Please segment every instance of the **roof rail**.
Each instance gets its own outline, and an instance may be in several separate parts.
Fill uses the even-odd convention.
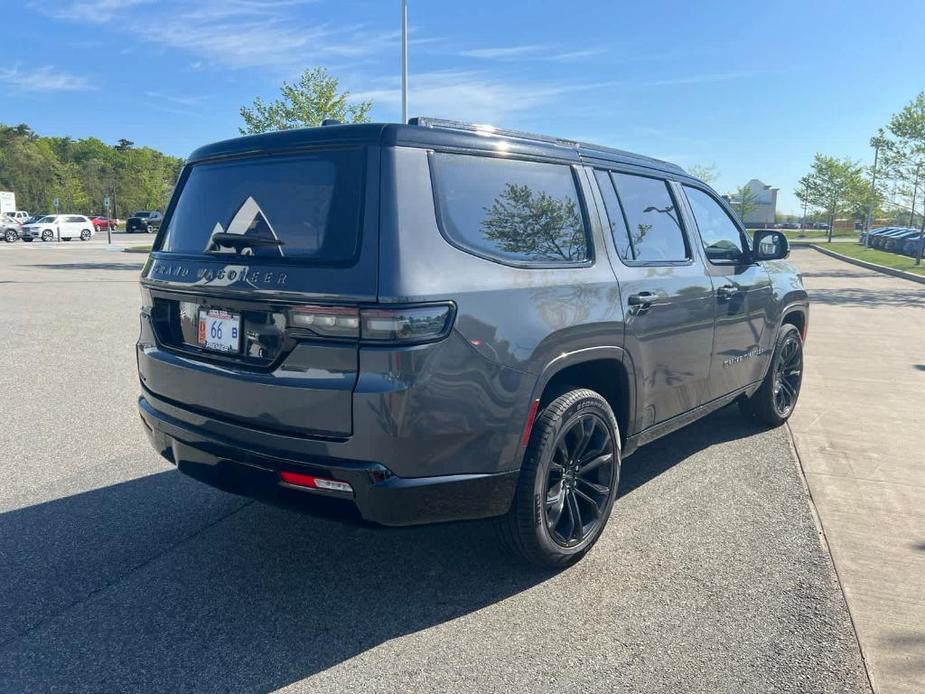
[[[496,135],[552,144],[560,146],[572,148],[591,156],[596,152],[615,154],[626,159],[634,160],[639,164],[651,166],[655,164],[663,168],[667,168],[683,174],[683,168],[675,164],[661,160],[613,148],[580,141],[516,130],[498,128],[488,124],[479,124],[453,120],[419,116],[409,119],[408,124],[424,127],[458,130],[485,135]]]
[[[464,131],[487,135],[496,135],[543,142],[572,147],[577,147],[579,143],[571,140],[524,131],[498,128],[488,124],[480,124],[454,120],[419,116],[409,119],[409,125],[415,125],[423,127],[440,128]]]

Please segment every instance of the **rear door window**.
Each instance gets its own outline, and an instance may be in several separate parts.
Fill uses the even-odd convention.
[[[274,258],[292,258],[310,262],[339,263],[353,259],[358,248],[365,159],[362,149],[356,148],[287,156],[248,158],[193,165],[183,183],[159,250],[184,254],[238,254]],[[242,235],[254,243],[219,243],[216,239],[228,238],[228,234]]]
[[[612,176],[629,227],[630,241],[636,261],[653,263],[685,261],[692,258],[681,225],[678,209],[670,192],[666,181],[650,177],[614,172]]]
[[[591,255],[586,226],[573,172],[569,165],[435,152],[431,157],[437,212],[443,232],[452,243],[474,254],[514,264],[537,265],[579,264],[589,262]]]

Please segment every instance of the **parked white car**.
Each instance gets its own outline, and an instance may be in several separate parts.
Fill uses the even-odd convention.
[[[60,239],[69,240],[76,238],[87,241],[95,234],[94,224],[86,216],[76,215],[59,214],[45,216],[36,222],[22,226],[21,237],[24,241],[31,241],[35,239],[40,239],[44,241],[52,241],[56,239],[60,230]]]
[[[4,214],[14,220],[20,224],[24,224],[30,216],[28,212],[23,210],[19,210],[15,211],[11,211]]]

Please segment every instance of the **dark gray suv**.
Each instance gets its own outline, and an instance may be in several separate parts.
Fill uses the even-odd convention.
[[[722,197],[675,165],[589,144],[446,121],[414,119],[407,125],[336,125],[233,139],[197,149],[184,168],[142,276],[141,331],[137,346],[141,418],[154,447],[184,473],[228,491],[312,507],[339,505],[369,521],[391,526],[496,516],[501,537],[527,560],[560,567],[581,558],[601,534],[615,500],[621,459],[642,445],[736,400],[750,419],[774,426],[788,419],[799,395],[809,304],[799,276],[784,259],[790,250],[782,233],[761,230],[751,240]]]

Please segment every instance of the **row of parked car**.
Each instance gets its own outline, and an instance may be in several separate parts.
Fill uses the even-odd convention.
[[[879,227],[860,235],[859,243],[874,248],[890,252],[898,253],[913,257],[918,255],[922,243],[920,230],[909,227]]]
[[[95,233],[110,230],[117,230],[119,221],[105,216],[91,216],[68,214],[36,215],[29,217],[23,212],[17,212],[11,215],[0,215],[0,235],[8,244],[17,240],[30,241],[40,239],[44,241],[52,241],[59,237],[63,240],[78,238],[88,241]],[[138,231],[149,233],[155,232],[159,229],[162,218],[161,212],[156,211],[138,211],[126,221],[126,232]]]

